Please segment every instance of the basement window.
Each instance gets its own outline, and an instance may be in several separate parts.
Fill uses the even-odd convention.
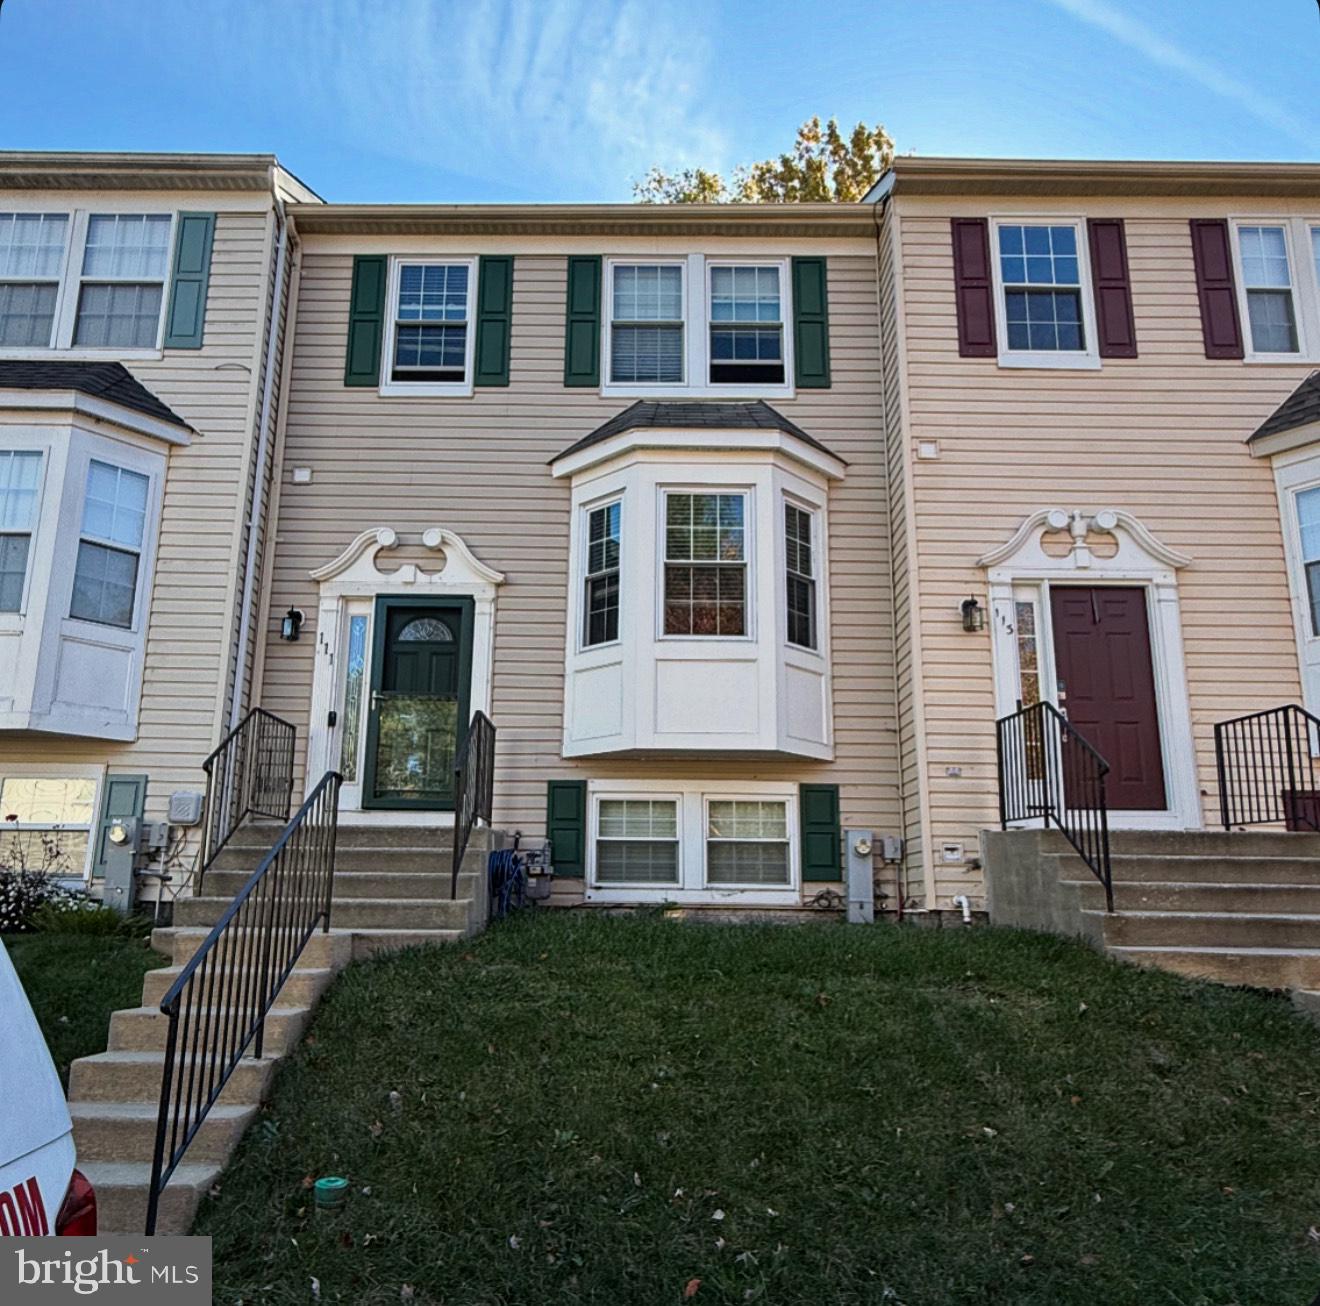
[[[81,877],[85,873],[98,784],[95,778],[53,777],[15,774],[0,777],[0,869],[29,869],[63,877]]]

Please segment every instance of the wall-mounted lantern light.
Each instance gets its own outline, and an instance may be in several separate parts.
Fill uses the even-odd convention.
[[[963,629],[971,634],[985,629],[985,610],[976,597],[972,596],[963,601],[960,606]]]
[[[304,615],[301,610],[291,607],[282,619],[281,628],[281,639],[291,642],[298,640],[301,626],[304,620]]]

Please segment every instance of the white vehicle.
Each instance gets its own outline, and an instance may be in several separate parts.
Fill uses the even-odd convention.
[[[96,1234],[96,1203],[92,1186],[75,1167],[76,1157],[71,1121],[58,1073],[31,1007],[4,945],[0,942],[0,1236],[88,1236]]]

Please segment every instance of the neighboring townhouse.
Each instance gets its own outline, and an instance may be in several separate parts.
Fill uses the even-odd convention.
[[[983,903],[977,832],[999,824],[995,721],[1039,700],[1057,704],[1106,759],[1111,828],[1190,830],[1220,822],[1214,724],[1295,700],[1320,712],[1320,402],[1311,373],[1320,362],[1320,168],[1313,165],[1051,162],[900,158],[873,193],[879,205],[884,385],[896,596],[896,643],[908,893],[931,907],[948,906],[956,894]],[[1262,777],[1262,793],[1306,789],[1282,774]],[[1259,765],[1287,764],[1287,750],[1269,749],[1261,726]],[[1026,762],[1032,784],[1048,779],[1038,757]]]
[[[100,873],[107,821],[132,814],[163,820],[171,792],[203,789],[202,762],[244,709],[248,696],[278,392],[280,339],[291,249],[282,205],[317,198],[269,156],[2,153],[0,157],[0,818],[0,859],[49,866],[74,880]],[[195,855],[195,830],[180,824],[148,860],[182,884]]]
[[[900,819],[874,216],[872,206],[293,206],[289,209],[301,243],[282,398],[278,526],[263,607],[259,702],[297,727],[300,782],[309,790],[329,768],[343,772],[340,825],[452,825],[455,751],[475,710],[496,723],[494,825],[534,843],[552,838],[559,902],[837,906],[843,828],[896,832]]]

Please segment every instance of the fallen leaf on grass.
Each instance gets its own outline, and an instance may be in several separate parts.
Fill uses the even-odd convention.
[[[683,1293],[684,1300],[689,1300],[695,1297],[701,1286],[702,1282],[701,1278],[692,1278],[686,1283]]]

